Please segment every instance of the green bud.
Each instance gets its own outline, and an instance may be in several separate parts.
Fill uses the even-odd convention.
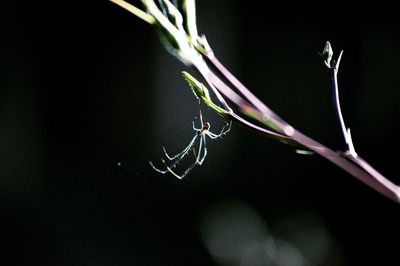
[[[188,73],[184,71],[182,71],[182,73],[185,79],[188,83],[197,99],[201,99],[207,106],[213,109],[218,113],[223,116],[225,116],[230,115],[228,111],[222,108],[217,105],[212,101],[208,90],[202,83],[198,81],[192,76]]]
[[[331,62],[333,55],[333,50],[329,41],[327,41],[321,55],[322,55],[323,58],[328,68],[332,68],[331,63]]]
[[[208,90],[203,84],[198,81],[191,75],[187,72],[186,71],[182,71],[182,73],[185,79],[188,83],[191,88],[197,99],[203,99],[203,98],[207,99],[211,101],[210,96]]]

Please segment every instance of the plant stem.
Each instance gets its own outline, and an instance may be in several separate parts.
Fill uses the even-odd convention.
[[[290,137],[288,137],[283,134],[266,129],[256,125],[238,115],[225,101],[219,92],[220,92],[226,97],[230,100],[236,105],[240,107],[242,110],[251,109],[250,104],[238,94],[234,91],[228,86],[213,72],[207,67],[203,67],[201,68],[197,68],[208,84],[212,90],[216,95],[218,99],[223,99],[221,103],[224,109],[227,110],[231,118],[235,120],[241,124],[268,136],[274,138],[287,142],[290,142]]]
[[[254,112],[261,112],[261,116],[267,116],[271,122],[279,127],[285,135],[286,138],[273,132],[279,139],[284,139],[289,142],[294,142],[302,146],[307,148],[325,158],[344,170],[378,192],[400,204],[400,188],[382,175],[364,160],[356,154],[351,152],[341,153],[332,150],[303,134],[291,126],[277,115],[256,97],[240,82],[214,57],[208,58],[210,61],[227,80],[231,82],[233,86],[245,96],[251,105],[257,108]],[[231,88],[223,82],[212,72],[205,76],[206,80],[210,79],[210,83],[214,84],[216,88],[243,110],[249,107],[247,102],[240,98],[240,101],[230,95]],[[337,70],[333,75],[333,83],[335,84],[336,98],[339,116],[341,120],[342,129],[346,129],[340,109],[340,104],[338,95],[337,76]],[[255,127],[246,120],[242,119],[238,121],[244,125],[268,135],[271,131]],[[347,137],[349,133],[344,130],[344,135],[348,144],[349,144]],[[266,114],[262,113],[261,110],[265,110]],[[350,152],[352,149],[351,143]]]
[[[325,60],[325,64],[331,69],[331,76],[334,93],[336,109],[344,138],[349,150],[345,152],[335,152],[298,131],[281,118],[259,99],[248,89],[215,57],[204,36],[199,40],[197,34],[194,2],[184,6],[187,23],[186,32],[182,23],[172,23],[152,0],[145,0],[141,1],[147,9],[147,13],[122,0],[110,0],[131,12],[148,23],[162,28],[166,34],[174,40],[174,44],[169,43],[178,58],[185,63],[192,65],[197,69],[210,86],[223,108],[231,118],[243,125],[266,135],[291,144],[296,144],[306,148],[322,156],[375,190],[400,204],[400,188],[382,175],[364,160],[356,154],[349,129],[345,125],[340,105],[337,75],[342,52],[340,53],[337,64],[331,60],[333,51],[328,41],[322,54]],[[222,95],[234,103],[243,114],[251,116],[266,127],[261,127],[238,115],[228,104]],[[220,75],[231,84],[233,88],[224,83],[219,76],[209,68],[209,64],[213,65]],[[173,8],[173,12],[167,9],[168,14],[176,17],[178,11]]]
[[[330,161],[347,172],[378,192],[398,203],[400,203],[400,188],[394,184],[383,176],[359,156],[355,157],[351,155],[346,155],[351,161],[351,162],[341,156],[341,153],[335,152],[310,138],[295,130],[295,132],[292,136],[293,140],[306,147]]]
[[[355,151],[350,131],[350,129],[346,127],[341,109],[340,99],[339,95],[338,76],[339,67],[343,51],[341,51],[338,58],[337,62],[331,67],[330,68],[330,72],[332,84],[333,93],[334,97],[336,111],[337,115],[340,125],[345,142],[347,145],[347,153],[351,154],[353,157],[357,157],[357,153]]]
[[[340,61],[338,61],[334,67],[330,69],[332,82],[332,86],[334,95],[335,105],[337,112],[337,114],[341,128],[343,136],[345,137],[345,140],[347,143],[346,139],[347,129],[345,125],[341,109],[340,101],[339,96],[338,82],[337,78]],[[340,56],[342,53],[341,51]]]
[[[148,23],[152,25],[155,23],[155,19],[150,15],[136,7],[122,0],[109,0],[112,2],[118,5],[127,10],[141,19]]]

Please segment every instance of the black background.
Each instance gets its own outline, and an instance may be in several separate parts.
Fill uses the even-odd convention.
[[[167,53],[151,27],[108,1],[89,2],[77,1],[27,2],[3,1],[0,8],[1,35],[0,50],[0,176],[1,265],[217,265],[222,262],[210,255],[201,237],[201,221],[212,206],[232,207],[232,202],[239,202],[255,212],[264,222],[274,237],[291,241],[280,225],[292,217],[315,217],[330,237],[330,250],[322,260],[309,259],[310,265],[394,265],[397,260],[400,217],[399,205],[382,196],[319,156],[299,156],[289,147],[234,124],[230,133],[221,140],[208,142],[208,156],[203,166],[195,168],[188,177],[180,181],[171,176],[157,174],[148,164],[149,159],[155,162],[162,156],[162,144],[176,152],[183,148],[193,135],[191,121],[198,111],[197,103],[180,75],[181,70],[190,70]],[[296,128],[334,149],[344,149],[333,107],[328,74],[318,53],[329,39],[335,51],[344,50],[339,79],[341,88],[342,106],[346,121],[350,125],[357,152],[394,182],[399,183],[397,130],[399,118],[400,44],[399,24],[393,7],[366,3],[353,7],[338,3],[308,4],[270,3],[263,7],[240,1],[198,1],[199,30],[206,34],[217,55],[261,99]],[[205,114],[219,126],[218,117],[205,110]]]

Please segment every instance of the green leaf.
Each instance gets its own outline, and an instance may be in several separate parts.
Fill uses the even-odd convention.
[[[198,33],[196,19],[196,13],[195,0],[183,0],[182,4],[182,8],[184,20],[184,27],[187,33],[191,40],[192,44],[194,44],[195,45],[199,38]]]
[[[175,25],[175,26],[179,31],[184,32],[183,23],[183,18],[180,12],[179,11],[170,1],[166,0],[162,0],[160,1],[163,13],[167,16],[170,22]]]

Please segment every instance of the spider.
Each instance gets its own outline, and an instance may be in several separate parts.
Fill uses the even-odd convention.
[[[223,126],[223,127],[219,134],[216,134],[210,131],[210,122],[203,123],[202,114],[200,109],[199,115],[201,126],[200,128],[196,128],[194,120],[193,123],[193,130],[196,132],[195,135],[187,146],[179,153],[173,156],[169,155],[164,147],[163,148],[164,153],[169,162],[167,162],[161,157],[161,161],[164,165],[166,169],[162,170],[154,166],[154,165],[151,161],[149,162],[153,169],[158,172],[162,174],[170,173],[179,179],[183,179],[196,165],[201,165],[204,161],[207,154],[206,137],[207,136],[213,139],[219,138],[226,134],[230,131],[231,127],[232,121]],[[180,175],[173,170],[180,162],[190,151],[192,149],[196,160]],[[194,147],[197,139],[199,139],[199,144],[197,154]]]

